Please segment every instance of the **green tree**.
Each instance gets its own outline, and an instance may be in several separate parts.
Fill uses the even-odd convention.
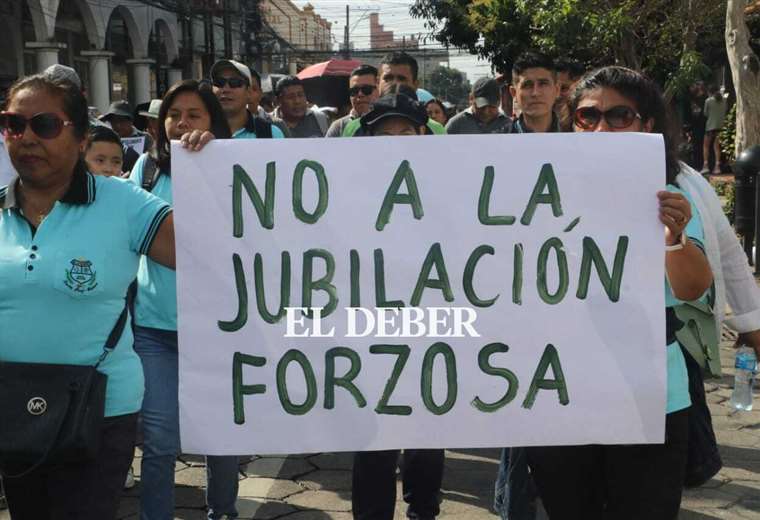
[[[432,71],[427,82],[428,89],[434,96],[460,106],[466,104],[468,100],[468,96],[471,89],[471,85],[462,72],[456,69],[440,66]]]
[[[510,71],[513,60],[522,52],[529,49],[539,49],[553,56],[574,58],[589,67],[615,63],[643,70],[662,83],[677,81],[680,72],[692,76],[706,73],[700,66],[706,52],[721,49],[726,0],[416,0],[410,10],[412,16],[423,18],[434,39],[444,44],[464,48],[489,60],[500,71]],[[679,91],[688,79],[676,83]]]

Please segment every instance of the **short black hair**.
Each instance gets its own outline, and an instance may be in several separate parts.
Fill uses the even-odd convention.
[[[529,51],[520,55],[515,61],[512,68],[513,81],[514,83],[516,77],[522,74],[527,70],[533,68],[544,68],[556,75],[557,70],[554,60],[549,56],[543,53],[535,51]]]
[[[580,62],[567,58],[560,58],[554,61],[555,67],[555,71],[558,73],[566,72],[570,77],[572,79],[578,79],[584,74],[585,70],[584,66]]]
[[[90,149],[93,144],[97,142],[109,142],[118,145],[121,150],[122,148],[122,158],[123,156],[123,151],[121,139],[115,131],[104,125],[93,125],[90,129],[87,141],[86,149]]]
[[[284,90],[289,87],[296,86],[301,86],[305,88],[302,80],[295,76],[290,75],[283,78],[278,81],[275,88],[275,93],[278,97],[283,94]]]
[[[351,72],[350,77],[362,76],[365,75],[371,75],[377,78],[378,74],[378,68],[368,64],[364,64],[357,67]]]
[[[395,51],[384,56],[381,61],[381,65],[407,65],[411,68],[413,82],[418,80],[418,64],[416,59],[407,53],[402,51]]]

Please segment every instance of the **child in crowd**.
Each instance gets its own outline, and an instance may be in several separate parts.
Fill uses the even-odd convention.
[[[121,141],[115,131],[103,125],[99,125],[91,128],[85,151],[85,161],[90,172],[94,174],[108,176],[123,176],[122,170],[124,158],[124,153]]]

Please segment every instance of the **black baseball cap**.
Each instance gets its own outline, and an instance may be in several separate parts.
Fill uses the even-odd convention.
[[[382,121],[391,117],[400,117],[409,120],[416,126],[422,126],[426,124],[428,120],[428,115],[425,107],[415,100],[404,94],[392,94],[381,97],[373,103],[372,108],[368,113],[361,117],[361,125],[366,128],[370,129]]]
[[[481,108],[487,106],[499,106],[501,101],[500,85],[495,78],[487,77],[482,77],[475,82],[472,89],[472,94],[474,98],[474,103],[477,108]]]

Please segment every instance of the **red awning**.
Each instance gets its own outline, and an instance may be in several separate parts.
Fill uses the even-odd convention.
[[[325,62],[315,64],[308,67],[298,73],[297,77],[302,80],[319,77],[330,76],[349,76],[352,71],[363,63],[357,60],[344,60],[332,59]]]

